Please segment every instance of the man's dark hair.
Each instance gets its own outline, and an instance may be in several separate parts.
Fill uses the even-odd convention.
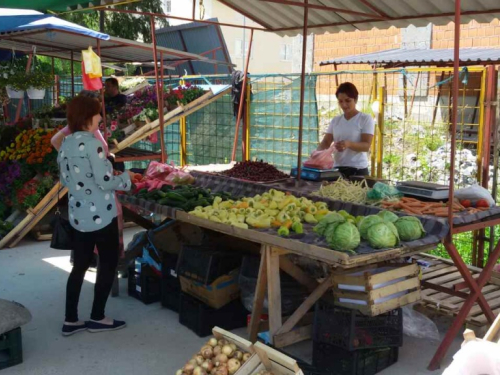
[[[345,83],[340,84],[337,89],[335,94],[337,98],[342,93],[346,95],[350,98],[356,100],[358,100],[359,93],[355,85],[349,82],[345,82]]]
[[[114,86],[118,88],[119,88],[119,84],[117,79],[115,78],[109,78],[105,80],[105,83],[108,83],[109,82]]]

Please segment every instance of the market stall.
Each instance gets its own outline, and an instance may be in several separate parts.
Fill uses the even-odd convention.
[[[258,5],[251,4],[243,0],[221,0],[221,2],[263,26],[268,31],[283,35],[306,35],[311,32],[328,32],[349,31],[359,29],[368,30],[374,27],[383,28],[394,26],[403,27],[411,24],[419,26],[432,22],[440,25],[455,21],[455,45],[453,79],[453,97],[458,98],[459,66],[460,24],[475,19],[483,22],[498,18],[500,9],[470,1],[446,1],[438,11],[431,2],[420,3],[418,7],[410,5],[411,1],[404,7],[399,6],[401,2],[391,1],[383,3],[383,9],[367,1],[354,2],[348,10],[334,3],[328,6],[308,0],[301,1],[267,0],[260,1]],[[446,287],[438,285],[433,286],[441,291],[463,298],[464,302],[459,311],[453,324],[429,366],[430,369],[437,369],[439,364],[464,321],[470,309],[477,302],[489,322],[493,322],[494,315],[482,291],[500,254],[500,243],[491,250],[488,261],[477,277],[473,278],[459,254],[453,242],[453,234],[494,227],[500,223],[496,211],[484,212],[481,217],[467,214],[456,214],[463,209],[450,203],[438,216],[446,216],[449,228],[444,243],[463,280]],[[279,244],[271,243],[263,245],[261,268],[257,295],[262,295],[266,288],[266,278],[268,274],[267,287],[271,300],[280,294],[276,290],[278,283],[275,275],[270,270],[276,271],[279,267],[279,255],[270,248]],[[450,168],[450,185],[448,191],[449,202],[454,202],[454,179],[456,139],[452,136]],[[274,334],[286,330],[281,328],[281,314],[272,313],[271,330]],[[455,134],[457,126],[457,111],[458,105],[454,99],[453,104],[451,133]],[[297,168],[297,174],[300,181],[302,160],[301,149],[302,131],[300,131]],[[302,79],[302,88],[304,85],[307,38],[303,38]],[[315,294],[320,294],[327,289],[328,281]],[[488,110],[485,116],[489,119],[493,117],[493,110]],[[259,325],[255,314],[251,327]],[[241,105],[237,122],[238,127],[242,110]],[[463,221],[454,217],[469,216]],[[301,95],[301,110],[305,98]],[[259,311],[259,297],[255,309]],[[244,72],[248,72],[248,59]],[[304,118],[300,117],[300,130]],[[465,289],[469,289],[469,294],[461,291]],[[493,93],[494,88],[491,84],[489,89]],[[253,27],[250,42],[251,47],[253,32]],[[193,22],[196,14],[193,10]],[[279,20],[274,14],[280,14]],[[487,135],[491,129],[485,129]],[[279,310],[279,303],[275,308]],[[289,323],[286,328],[291,328]]]

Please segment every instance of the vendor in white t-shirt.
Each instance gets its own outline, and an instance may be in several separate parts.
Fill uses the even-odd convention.
[[[319,151],[329,149],[333,141],[336,151],[334,154],[334,167],[339,169],[345,178],[352,176],[364,176],[369,175],[368,166],[368,158],[367,154],[371,147],[374,131],[374,122],[371,116],[360,112],[355,108],[358,100],[358,91],[354,84],[347,82],[342,84],[337,88],[336,95],[339,105],[344,114],[333,118],[324,137],[317,150]]]

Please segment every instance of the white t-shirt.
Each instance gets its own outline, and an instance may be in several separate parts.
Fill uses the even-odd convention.
[[[374,134],[374,122],[371,116],[360,112],[348,120],[342,115],[333,118],[328,128],[327,133],[333,135],[335,142],[345,141],[347,140],[353,142],[361,142],[361,134]],[[366,152],[359,152],[349,149],[345,149],[343,152],[334,152],[334,167],[350,167],[360,169],[368,168],[368,158]]]

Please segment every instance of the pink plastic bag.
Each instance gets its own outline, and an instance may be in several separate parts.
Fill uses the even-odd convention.
[[[314,151],[309,159],[303,163],[304,167],[312,168],[316,169],[325,170],[332,169],[334,164],[333,154],[335,150],[333,142],[329,149],[324,150],[320,151]]]
[[[172,162],[170,165],[155,161],[151,161],[146,170],[144,176],[148,179],[154,179],[165,180],[168,175],[176,170]]]
[[[96,91],[102,89],[103,85],[102,82],[102,78],[90,78],[88,74],[85,73],[84,63],[82,60],[82,78],[83,86],[85,90]]]

